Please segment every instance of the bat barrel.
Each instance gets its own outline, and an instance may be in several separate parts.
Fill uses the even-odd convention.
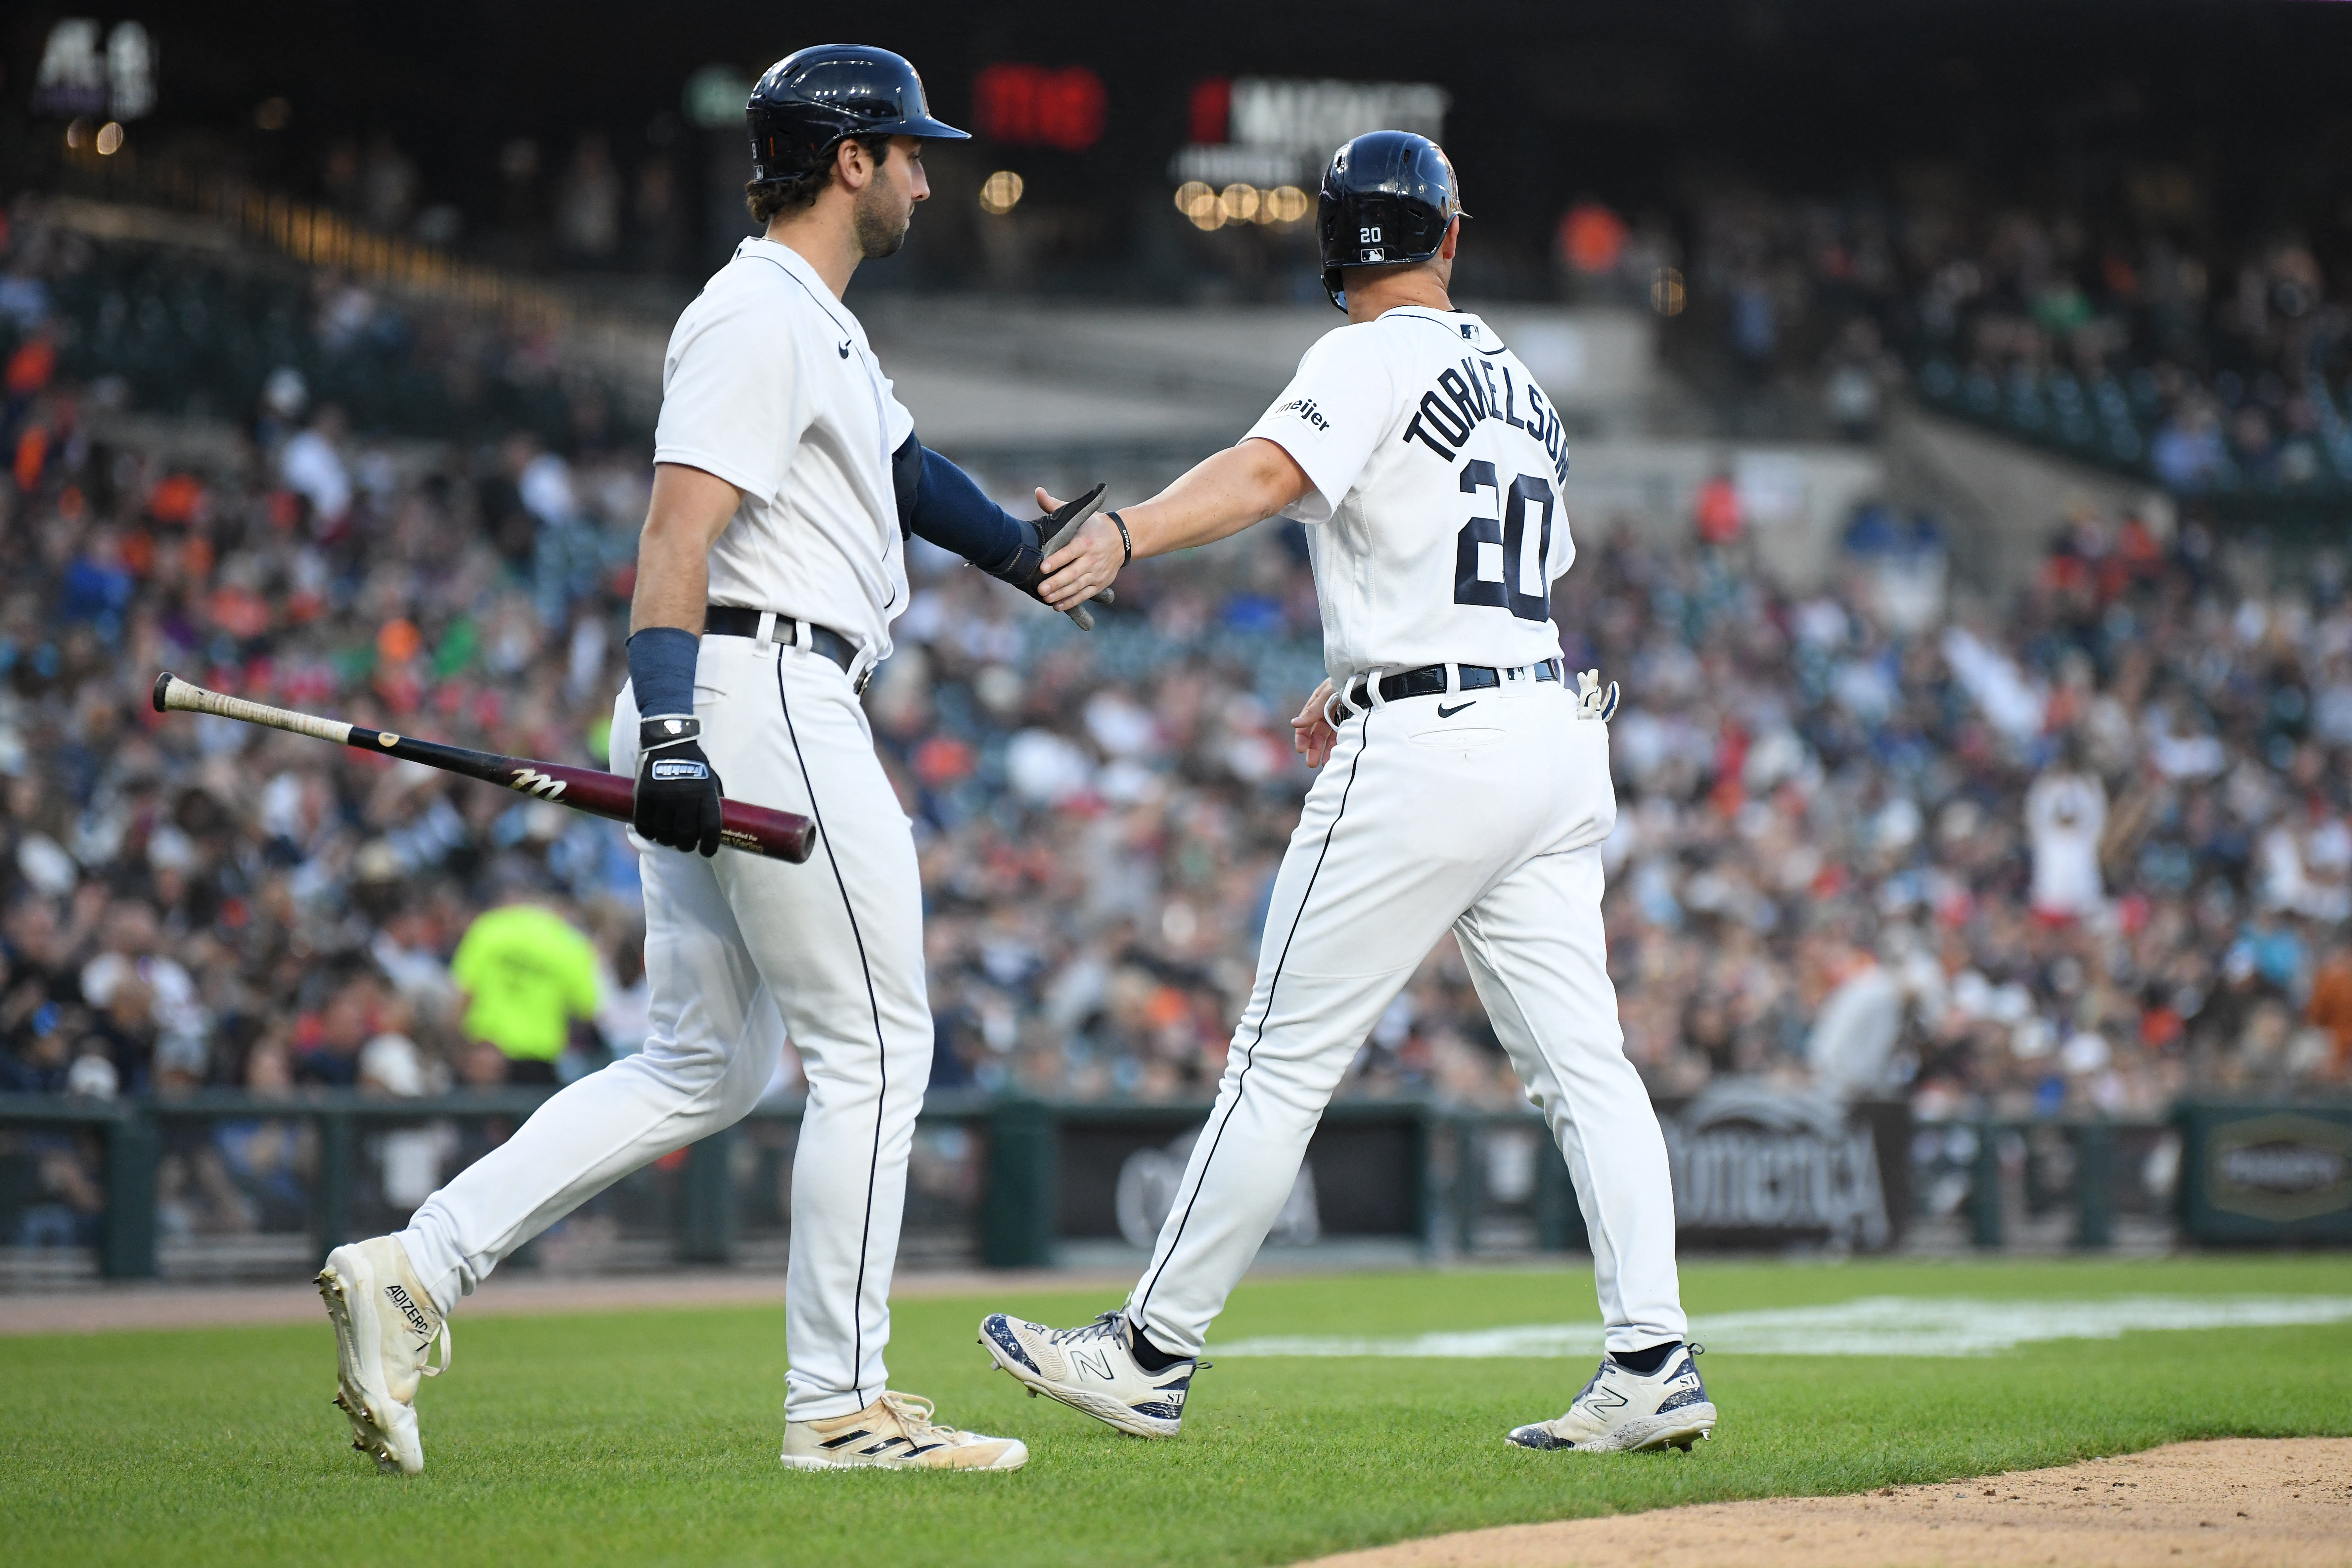
[[[274,708],[207,690],[165,672],[158,675],[150,697],[157,711],[187,710],[208,713],[295,732],[488,782],[517,792],[626,824],[632,817],[634,781],[602,771],[483,752]],[[723,842],[739,850],[799,864],[808,858],[814,843],[814,825],[806,816],[739,802],[722,801]]]

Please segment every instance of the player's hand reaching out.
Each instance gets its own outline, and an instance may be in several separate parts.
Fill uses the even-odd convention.
[[[1098,510],[1085,521],[1075,537],[1046,556],[1043,563],[1045,574],[1035,589],[1039,596],[1055,609],[1067,612],[1109,589],[1128,556],[1118,525]],[[1039,507],[1050,516],[1066,504],[1039,486],[1034,492]]]
[[[1333,690],[1332,683],[1327,677],[1318,686],[1299,712],[1290,721],[1294,732],[1294,751],[1305,758],[1310,769],[1319,768],[1328,758],[1337,739],[1336,731],[1328,718],[1326,708]]]

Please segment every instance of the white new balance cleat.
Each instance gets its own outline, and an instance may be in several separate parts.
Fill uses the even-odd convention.
[[[450,1341],[446,1321],[416,1276],[399,1240],[383,1237],[336,1247],[315,1279],[338,1338],[339,1391],[334,1401],[351,1419],[354,1447],[375,1458],[380,1470],[419,1474],[425,1466],[414,1403],[422,1377],[439,1374],[449,1364]],[[440,1365],[427,1363],[436,1339],[443,1347]]]
[[[981,1324],[980,1339],[997,1366],[1027,1386],[1033,1396],[1043,1394],[1131,1435],[1145,1437],[1174,1437],[1180,1431],[1184,1402],[1193,1373],[1208,1364],[1193,1357],[1175,1362],[1157,1373],[1147,1372],[1133,1356],[1131,1328],[1123,1310],[1104,1313],[1092,1323],[1074,1329],[1055,1330],[1001,1313],[990,1314]]]
[[[1605,1355],[1592,1378],[1564,1414],[1557,1419],[1515,1428],[1506,1437],[1511,1444],[1538,1450],[1572,1449],[1583,1452],[1636,1452],[1677,1447],[1688,1452],[1696,1440],[1709,1437],[1718,1416],[1695,1365],[1701,1345],[1679,1347],[1654,1374],[1643,1376]]]
[[[781,1462],[786,1468],[806,1469],[865,1468],[1006,1470],[1021,1468],[1029,1458],[1025,1445],[1017,1439],[993,1437],[936,1425],[930,1400],[887,1391],[865,1409],[841,1416],[805,1422],[788,1422]]]

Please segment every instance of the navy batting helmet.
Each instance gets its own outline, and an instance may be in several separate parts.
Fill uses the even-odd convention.
[[[930,117],[919,73],[903,57],[874,47],[822,44],[799,50],[771,67],[752,89],[746,110],[756,181],[785,180],[816,168],[843,139],[853,136],[903,134],[940,140],[968,140],[968,134]]]
[[[1424,261],[1436,255],[1454,217],[1463,215],[1454,172],[1442,148],[1426,138],[1406,132],[1379,131],[1359,136],[1337,151],[1325,174],[1318,195],[1318,226],[1324,287],[1335,304],[1345,310],[1342,268]]]

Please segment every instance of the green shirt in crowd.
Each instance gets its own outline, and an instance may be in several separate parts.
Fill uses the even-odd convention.
[[[600,1005],[596,956],[589,939],[552,910],[520,902],[489,910],[470,924],[450,963],[453,979],[470,999],[463,1022],[469,1036],[492,1042],[509,1058],[551,1061],[567,1045],[572,1019],[593,1017]]]

